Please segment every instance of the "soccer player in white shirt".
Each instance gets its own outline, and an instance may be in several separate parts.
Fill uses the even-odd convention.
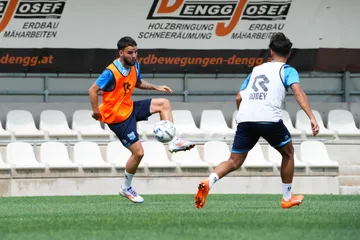
[[[313,136],[317,135],[319,131],[319,126],[313,114],[307,97],[301,87],[298,72],[286,63],[291,53],[292,42],[282,33],[277,33],[271,38],[269,46],[273,61],[261,65],[254,68],[252,72],[246,79],[241,87],[236,99],[237,108],[239,110],[236,118],[237,126],[236,134],[234,138],[231,154],[228,160],[223,162],[217,166],[207,179],[201,181],[198,187],[198,191],[195,197],[195,204],[197,208],[202,208],[205,204],[206,198],[213,184],[231,172],[236,170],[241,167],[245,160],[248,153],[258,141],[261,136],[273,147],[279,151],[282,156],[281,173],[283,197],[281,203],[282,208],[290,208],[294,206],[299,205],[303,202],[304,196],[300,195],[296,196],[291,193],[294,169],[294,150],[290,134],[282,120],[282,114],[281,105],[284,99],[286,91],[291,88],[299,105],[305,112],[310,119]]]

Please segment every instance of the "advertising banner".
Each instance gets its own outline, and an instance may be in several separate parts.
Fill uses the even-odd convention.
[[[337,54],[338,58],[332,61],[330,52],[336,49],[359,49],[358,27],[359,17],[356,10],[360,8],[360,2],[356,0],[347,0],[345,5],[342,1],[330,0],[326,1],[316,0],[194,0],[139,0],[129,1],[107,0],[102,1],[90,0],[0,0],[0,72],[39,72],[44,73],[59,72],[70,73],[101,72],[117,55],[116,43],[122,36],[131,36],[138,42],[139,58],[143,73],[152,72],[180,73],[185,71],[195,73],[242,73],[249,72],[255,66],[269,60],[268,46],[271,36],[277,32],[284,32],[293,43],[294,51],[289,63],[301,71],[310,71],[316,69],[330,71],[359,70],[354,63],[355,59],[342,54]],[[323,66],[324,62],[331,67]]]

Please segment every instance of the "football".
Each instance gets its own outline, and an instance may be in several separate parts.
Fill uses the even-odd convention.
[[[153,132],[156,139],[161,142],[163,143],[167,143],[169,142],[175,137],[176,133],[176,129],[173,123],[167,120],[162,120],[157,123],[154,126]]]

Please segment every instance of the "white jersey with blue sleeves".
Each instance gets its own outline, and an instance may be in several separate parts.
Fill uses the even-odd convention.
[[[254,68],[251,74],[245,80],[241,87],[240,92],[242,99],[236,119],[237,123],[244,122],[278,122],[282,117],[282,113],[281,106],[288,88],[295,83],[300,83],[298,72],[295,69],[288,65],[280,62],[272,61],[274,62],[268,62]]]

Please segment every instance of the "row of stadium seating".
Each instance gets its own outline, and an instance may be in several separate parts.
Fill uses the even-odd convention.
[[[6,153],[3,159],[0,153],[0,170],[12,169],[76,169],[80,167],[84,169],[97,169],[124,168],[131,152],[118,141],[112,141],[106,144],[105,152],[106,158],[104,159],[98,144],[90,141],[77,141],[74,145],[72,155],[64,143],[56,141],[46,141],[40,145],[40,149],[38,155],[34,151],[34,147],[29,143],[21,141],[16,141],[9,143],[6,147]],[[209,141],[204,144],[202,157],[201,159],[198,146],[189,151],[170,154],[166,151],[166,146],[160,142],[154,141],[143,141],[144,153],[144,157],[139,167],[142,168],[176,168],[177,166],[181,168],[209,168],[217,165],[228,158],[230,154],[230,150],[229,145],[222,141]],[[295,154],[295,168],[334,168],[338,169],[339,165],[337,161],[332,161],[329,157],[326,147],[322,142],[316,141],[305,141],[301,143],[300,150],[301,159]],[[281,166],[281,156],[276,150],[269,146],[267,148],[267,154],[263,149],[258,142],[250,152],[243,166],[245,169],[250,168],[265,168],[272,169]],[[73,159],[69,159],[71,154]]]
[[[0,125],[0,138],[10,138],[14,139],[23,138],[39,138],[48,139],[71,138],[80,139],[99,138],[114,139],[115,137],[112,131],[105,125],[104,129],[99,122],[92,119],[90,110],[79,110],[75,111],[72,117],[72,123],[70,128],[65,115],[62,111],[56,110],[45,110],[40,114],[39,128],[36,127],[34,119],[31,113],[25,110],[12,110],[7,113],[5,129]],[[202,111],[200,126],[196,126],[193,116],[189,110],[173,110],[173,115],[177,130],[178,137],[193,139],[227,139],[232,140],[235,133],[234,129],[236,128],[235,116],[237,111],[233,112],[232,124],[231,129],[227,124],[223,114],[221,110],[206,110]],[[353,115],[348,110],[330,110],[328,117],[328,123],[326,128],[319,112],[314,109],[314,114],[320,125],[320,132],[318,137],[329,139],[360,139],[360,130],[356,126]],[[305,139],[311,137],[311,132],[309,120],[305,113],[301,110],[297,112],[296,117],[295,128],[292,122],[288,112],[284,110],[283,115],[284,122],[287,127],[294,138]],[[139,134],[145,138],[153,137],[153,127],[156,122],[160,120],[159,114],[155,114],[149,117],[149,121],[144,121],[138,122],[138,126]]]

